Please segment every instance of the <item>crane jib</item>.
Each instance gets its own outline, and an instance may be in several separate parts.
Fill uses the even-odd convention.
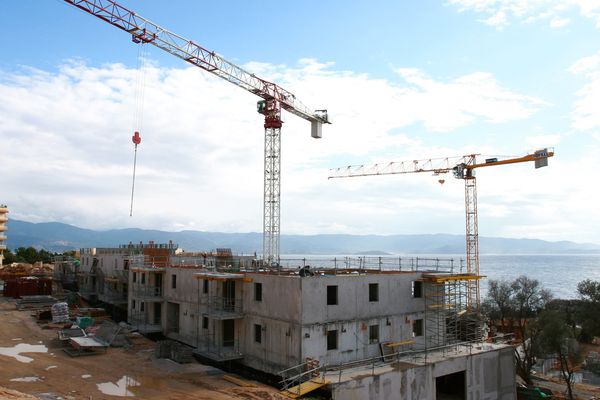
[[[240,67],[228,61],[214,52],[208,50],[193,42],[165,29],[111,0],[63,0],[66,2],[110,24],[131,34],[133,43],[149,43],[191,63],[265,99],[272,98],[281,103],[282,108],[314,124],[320,124],[329,123],[326,110],[313,111],[307,107],[290,92],[275,84],[259,78]]]

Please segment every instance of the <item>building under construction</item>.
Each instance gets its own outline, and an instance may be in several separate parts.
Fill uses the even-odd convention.
[[[87,279],[94,281],[98,298],[110,301],[106,295],[115,275],[121,279],[116,287],[128,291],[121,301],[126,303],[128,322],[143,333],[158,333],[191,347],[197,356],[216,363],[233,362],[282,378],[285,394],[295,397],[320,387],[328,388],[335,399],[358,398],[441,398],[445,394],[464,399],[490,398],[511,399],[515,397],[515,378],[512,346],[483,342],[485,331],[468,295],[469,288],[482,277],[465,273],[461,262],[447,259],[359,257],[324,260],[285,260],[278,268],[266,268],[252,256],[235,256],[225,249],[210,253],[180,253],[175,246],[150,244],[91,251],[82,250],[82,268]],[[153,247],[166,254],[149,251]]]
[[[8,208],[6,205],[0,204],[0,266],[2,266],[4,257],[3,253],[7,248],[5,243],[7,239],[5,233],[7,229],[8,213]]]

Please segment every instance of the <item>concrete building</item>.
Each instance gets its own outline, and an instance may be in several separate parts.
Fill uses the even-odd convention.
[[[78,268],[78,286],[80,295],[85,299],[93,303],[102,302],[116,319],[127,320],[127,311],[129,287],[129,274],[130,266],[138,260],[147,260],[156,266],[164,266],[178,247],[173,243],[163,244],[156,244],[152,242],[146,243],[122,245],[116,248],[80,248],[80,264]]]
[[[2,266],[4,257],[3,252],[7,249],[6,244],[7,237],[5,233],[7,229],[7,225],[8,217],[7,215],[9,211],[7,205],[0,204],[0,266]]]
[[[307,365],[318,373],[322,382],[328,382],[335,399],[435,399],[446,394],[467,399],[512,399],[516,397],[512,347],[481,343],[481,327],[465,313],[467,285],[480,278],[460,273],[451,260],[397,259],[397,265],[376,257],[370,266],[367,259],[344,259],[340,266],[313,268],[284,268],[271,271],[259,269],[252,259],[240,260],[235,265],[205,266],[186,265],[183,258],[160,267],[138,266],[131,269],[129,313],[131,323],[146,332],[161,332],[171,339],[190,345],[199,356],[216,362],[235,361],[257,370],[286,377],[290,385],[311,378],[307,373]]]
[[[198,341],[198,333],[195,327],[200,323],[197,319],[200,312],[198,298],[198,281],[195,276],[202,271],[222,269],[244,270],[253,267],[256,263],[253,256],[233,256],[229,249],[218,249],[213,253],[192,253],[178,252],[171,255],[168,263],[157,265],[148,257],[136,259],[130,271],[129,278],[129,286],[128,322],[144,333],[154,333],[161,332],[174,339],[194,346]]]
[[[80,252],[76,250],[74,256],[64,255],[55,255],[52,260],[54,267],[52,277],[55,284],[60,285],[60,289],[65,289],[76,292],[79,291],[78,282],[80,274]]]
[[[128,322],[142,333],[159,333],[192,347],[198,356],[216,362],[235,362],[266,373],[281,376],[293,392],[296,383],[317,381],[328,387],[334,399],[426,399],[449,398],[478,399],[514,399],[516,395],[512,347],[498,344],[483,343],[481,325],[467,310],[467,288],[481,277],[461,273],[461,267],[451,260],[421,259],[348,258],[316,261],[312,268],[305,267],[306,260],[290,260],[287,265],[273,270],[265,269],[251,256],[234,256],[224,249],[211,253],[180,253],[173,245],[124,245],[116,249],[81,249],[81,285],[87,285],[98,300],[115,304],[110,292],[117,289],[119,306],[125,306]],[[159,255],[155,249],[167,248]]]

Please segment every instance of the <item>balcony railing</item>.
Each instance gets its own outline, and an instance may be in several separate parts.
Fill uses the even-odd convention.
[[[148,299],[153,298],[157,299],[162,298],[163,294],[162,287],[153,286],[145,284],[133,284],[131,291],[132,297]]]
[[[220,319],[243,318],[243,303],[242,299],[236,299],[225,297],[205,297],[201,299],[201,304],[207,307],[208,313],[212,318]]]
[[[112,289],[105,287],[104,289],[104,293],[99,296],[103,301],[111,303],[126,303],[127,301],[127,293],[113,289]]]
[[[198,346],[194,351],[194,353],[206,358],[219,362],[240,359],[244,357],[241,351],[239,340],[233,340],[225,345],[216,344],[212,339],[202,338],[199,341]]]
[[[143,333],[162,332],[162,328],[161,324],[154,321],[150,320],[145,312],[135,311],[128,319],[128,323],[132,325],[134,328]]]

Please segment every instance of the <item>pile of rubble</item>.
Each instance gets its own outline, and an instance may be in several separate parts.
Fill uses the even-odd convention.
[[[19,275],[23,276],[26,275],[51,275],[54,268],[52,264],[45,264],[41,262],[37,262],[33,264],[25,263],[13,263],[1,266],[0,267],[0,274],[4,274]]]

